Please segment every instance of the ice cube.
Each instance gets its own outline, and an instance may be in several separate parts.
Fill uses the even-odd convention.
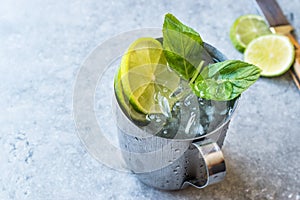
[[[202,136],[215,129],[223,123],[228,117],[228,113],[230,109],[230,105],[234,105],[232,103],[224,101],[215,101],[203,99],[198,97],[194,94],[186,81],[181,81],[181,83],[177,90],[170,97],[179,99],[171,109],[170,106],[169,99],[158,92],[157,97],[158,103],[162,111],[162,114],[151,114],[146,118],[151,122],[145,127],[142,128],[153,135],[155,135],[166,138],[184,139],[197,137]]]

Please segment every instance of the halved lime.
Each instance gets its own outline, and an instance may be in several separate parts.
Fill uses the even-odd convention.
[[[178,88],[180,78],[177,74],[168,68],[166,60],[163,53],[163,49],[161,43],[153,38],[139,38],[131,44],[126,54],[122,58],[120,69],[121,71],[121,80],[125,95],[129,100],[132,106],[138,111],[145,114],[154,113],[165,113],[162,109],[162,101],[164,104],[163,106],[171,107],[178,100],[171,98],[171,94]]]
[[[260,36],[268,34],[271,34],[271,31],[270,31],[268,26],[265,21],[261,16],[255,15],[243,15],[236,19],[232,26],[231,25],[230,34],[230,38],[235,48],[241,52],[244,52],[245,49],[250,42],[254,39]]]
[[[264,76],[271,77],[280,75],[284,73],[289,69],[292,64],[294,60],[295,51],[293,46],[289,39],[285,36],[273,34],[271,35],[262,36],[253,40],[247,47],[244,54],[244,60],[249,63],[253,64],[262,69],[261,75]]]

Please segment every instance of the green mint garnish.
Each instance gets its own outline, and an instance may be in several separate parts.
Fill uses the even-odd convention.
[[[199,34],[191,28],[183,24],[171,14],[166,14],[163,26],[163,43],[164,53],[170,67],[185,79],[188,80],[193,77],[195,70],[195,66],[198,66],[200,62],[199,55],[202,55],[203,49],[203,42]]]
[[[243,92],[249,87],[259,78],[261,70],[257,67],[251,64],[237,60],[227,60],[227,61],[211,64],[206,67],[202,71],[193,83],[190,83],[191,88],[197,96],[207,99],[222,101],[230,100],[235,98]]]
[[[234,60],[229,60],[212,64],[204,65],[205,61],[207,61],[206,51],[204,49],[203,42],[199,34],[191,28],[183,24],[171,14],[166,14],[163,26],[163,43],[164,53],[170,67],[175,71],[183,78],[188,81],[190,86],[195,94],[199,97],[212,100],[224,101],[233,99],[237,97],[254,83],[259,78],[261,70],[257,67],[251,64],[242,61]]]

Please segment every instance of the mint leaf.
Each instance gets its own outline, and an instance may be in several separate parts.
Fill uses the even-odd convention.
[[[259,78],[261,70],[257,67],[251,64],[244,62],[236,60],[227,60],[227,61],[215,63],[207,66],[202,71],[195,81],[190,83],[192,89],[196,95],[202,98],[221,101],[230,100],[235,98],[238,96],[255,82]]]
[[[238,60],[232,60],[211,64],[214,61],[204,48],[202,39],[198,33],[191,28],[183,24],[175,17],[171,14],[166,14],[163,26],[163,47],[165,56],[170,67],[180,75],[184,79],[189,82],[192,89],[197,96],[207,99],[225,101],[233,99],[238,96],[255,82],[259,78],[261,70],[255,66]]]
[[[200,36],[196,31],[180,22],[175,16],[169,13],[165,15],[165,19],[164,22],[163,27],[166,31],[171,30],[181,33],[188,36],[188,37],[193,39],[195,41],[201,45],[203,44],[203,42]],[[164,38],[165,40],[165,37]]]
[[[201,60],[205,60],[211,64],[212,60],[208,53],[204,50],[203,42],[199,34],[191,28],[183,24],[175,17],[171,14],[166,14],[163,26],[163,43],[164,53],[170,67],[186,80],[190,80],[193,76],[196,69],[198,67]]]

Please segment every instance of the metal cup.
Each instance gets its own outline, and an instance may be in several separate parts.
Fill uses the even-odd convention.
[[[168,190],[179,190],[191,185],[197,188],[201,188],[221,181],[224,179],[226,172],[225,162],[221,148],[223,144],[232,114],[236,107],[237,103],[237,99],[232,101],[232,110],[221,123],[216,126],[206,134],[201,137],[182,139],[171,139],[153,135],[142,129],[133,123],[123,112],[115,98],[113,101],[114,110],[117,122],[119,142],[123,157],[128,168],[134,173],[140,181],[148,185],[159,189]],[[215,61],[223,61],[227,58],[211,45],[205,43],[204,47],[206,50]]]

